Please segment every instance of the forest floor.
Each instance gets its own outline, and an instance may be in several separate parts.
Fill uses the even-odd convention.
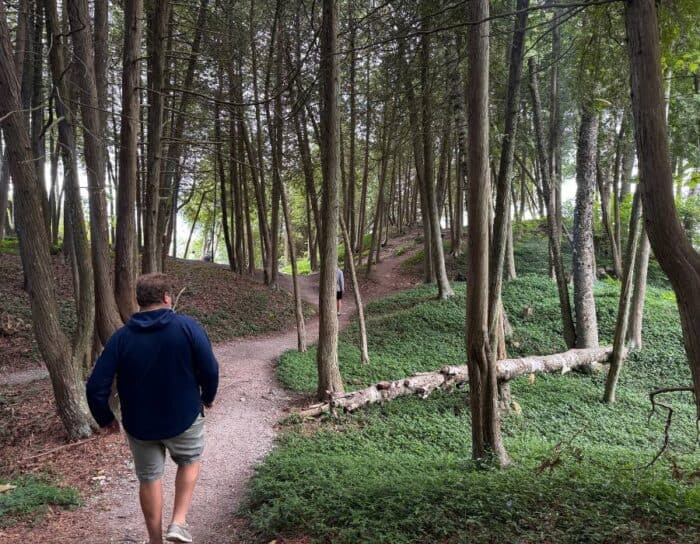
[[[514,463],[505,471],[471,460],[471,423],[467,386],[421,398],[417,395],[370,406],[349,414],[311,418],[288,417],[281,424],[278,446],[267,456],[253,477],[242,511],[259,543],[290,538],[303,542],[343,544],[585,544],[699,544],[700,524],[700,454],[692,394],[687,393],[663,395],[663,403],[674,409],[666,451],[650,465],[663,446],[667,411],[661,408],[650,414],[649,392],[659,387],[688,385],[691,379],[674,295],[652,261],[644,315],[644,349],[630,353],[623,368],[614,406],[602,403],[606,372],[537,375],[512,380],[513,408],[502,420],[504,444]],[[466,360],[464,342],[466,282],[454,282],[455,297],[437,301],[435,285],[424,285],[369,303],[366,307],[370,363],[359,363],[358,328],[355,322],[341,333],[338,350],[341,375],[350,390],[462,363]],[[515,249],[518,278],[504,284],[503,303],[514,330],[507,347],[510,357],[564,352],[557,287],[547,275],[547,240],[533,223],[517,234]],[[288,352],[279,360],[278,377],[288,391],[305,394],[315,387],[315,347],[305,353]],[[609,278],[594,283],[601,345],[611,345],[617,314],[620,281]],[[419,252],[404,262],[404,271],[419,271]]]
[[[175,261],[171,269],[188,285],[177,310],[199,318],[214,341],[256,332],[262,327],[285,327],[285,331],[218,342],[214,346],[221,370],[220,390],[213,409],[207,413],[207,447],[200,480],[189,520],[196,541],[206,543],[247,542],[245,523],[235,516],[248,481],[255,467],[272,447],[280,419],[293,405],[310,401],[309,397],[284,390],[276,380],[275,363],[285,351],[296,348],[296,329],[292,327],[293,311],[287,293],[271,293],[248,280],[246,285],[220,267],[195,263],[182,264],[184,272]],[[80,445],[61,448],[60,436],[53,447],[47,447],[45,436],[57,435],[58,421],[53,415],[50,387],[47,379],[33,379],[42,374],[36,365],[14,365],[13,371],[0,374],[0,406],[6,421],[19,421],[23,437],[27,436],[27,424],[31,429],[29,443],[15,440],[13,449],[3,468],[5,474],[29,471],[79,489],[83,506],[71,511],[50,507],[43,517],[17,517],[13,526],[0,522],[0,538],[4,542],[50,542],[127,543],[144,541],[145,531],[137,501],[137,485],[126,444],[120,435],[98,436]],[[360,273],[363,301],[376,299],[414,286],[421,280],[410,272],[402,272],[402,263],[418,250],[414,234],[392,239],[383,250],[383,258],[367,279]],[[301,277],[301,297],[311,308],[318,300],[318,274]],[[340,327],[346,327],[355,311],[352,290],[347,290]],[[166,472],[166,509],[170,507],[175,468],[170,463]],[[307,320],[307,341],[315,343],[318,333],[318,319]],[[280,275],[280,288],[291,292],[291,277]],[[228,296],[235,301],[222,310],[217,309]],[[279,296],[282,311],[275,315],[276,301]],[[200,266],[209,277],[202,282]],[[73,498],[61,504],[69,505],[78,502]],[[202,297],[213,307],[203,307]],[[12,456],[21,456],[25,461],[12,460]],[[43,455],[25,460],[38,453]]]

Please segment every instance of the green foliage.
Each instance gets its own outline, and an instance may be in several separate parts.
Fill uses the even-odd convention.
[[[299,275],[307,275],[312,273],[310,261],[307,257],[297,260],[297,271]],[[290,263],[280,269],[282,273],[290,275],[292,274],[292,267]]]
[[[59,506],[65,508],[75,507],[81,504],[76,488],[66,487],[59,487],[54,484],[45,476],[25,475],[9,480],[0,480],[0,484],[10,484],[17,487],[5,493],[0,493],[0,527],[9,525],[23,519],[35,518],[44,514],[49,506]]]
[[[640,468],[654,457],[663,440],[664,413],[649,417],[648,391],[658,387],[687,384],[690,379],[675,302],[667,290],[648,288],[644,327],[645,348],[629,356],[618,389],[618,401],[613,407],[601,403],[605,374],[539,375],[533,385],[523,378],[512,382],[512,394],[523,412],[506,416],[503,423],[505,444],[515,463],[510,469],[496,472],[470,461],[470,416],[463,392],[437,393],[427,399],[405,398],[318,423],[290,420],[278,446],[258,470],[249,493],[246,513],[262,537],[308,535],[316,542],[452,542],[592,543],[625,542],[695,542],[700,521],[700,495],[697,478],[700,462],[696,449],[695,414],[690,394],[666,396],[675,412],[670,438],[670,453],[651,469]],[[341,334],[339,352],[341,372],[349,390],[383,379],[395,379],[419,371],[435,370],[446,364],[464,364],[464,326],[465,286],[457,283],[453,300],[436,301],[434,287],[424,286],[368,304],[367,311],[371,364],[361,366],[354,325]],[[515,332],[508,349],[511,356],[549,353],[564,350],[556,286],[547,276],[527,274],[504,286],[504,303]],[[315,390],[315,351],[306,354],[288,353],[280,360],[279,375],[284,384],[297,391]],[[597,282],[595,291],[602,344],[611,342],[617,312],[619,281]],[[527,262],[518,261],[519,269],[535,268],[536,256]]]
[[[17,238],[4,238],[0,243],[0,254],[4,254],[19,255],[19,242]]]

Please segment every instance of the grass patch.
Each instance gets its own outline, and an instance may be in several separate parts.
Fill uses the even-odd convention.
[[[297,273],[300,275],[308,275],[312,273],[310,261],[307,257],[297,260]],[[292,267],[290,263],[280,269],[282,273],[289,275],[293,274],[292,273]]]
[[[694,408],[690,394],[671,395],[666,399],[675,409],[669,453],[651,469],[642,469],[662,444],[664,415],[649,418],[648,392],[656,387],[689,384],[690,379],[675,301],[666,290],[651,286],[647,294],[644,328],[645,349],[630,355],[622,374],[615,406],[601,404],[605,374],[577,374],[538,376],[533,386],[525,378],[512,382],[512,394],[522,408],[522,414],[506,416],[503,423],[505,444],[515,463],[506,471],[494,471],[470,461],[470,416],[464,391],[437,394],[427,399],[404,398],[335,419],[312,423],[290,420],[277,448],[271,453],[258,470],[250,488],[246,512],[261,537],[270,539],[282,535],[309,535],[314,542],[352,543],[356,542],[595,543],[659,542],[696,543],[700,519],[700,457],[697,452]],[[465,361],[464,341],[465,285],[455,284],[456,297],[447,301],[437,301],[435,287],[423,286],[368,304],[367,311],[371,364],[361,366],[355,325],[342,332],[338,351],[341,371],[348,389]],[[564,350],[555,284],[543,275],[527,274],[504,286],[504,302],[514,328],[509,355],[542,354]],[[305,354],[289,353],[282,357],[278,369],[281,382],[295,391],[312,392],[316,385],[315,349]],[[601,343],[611,343],[620,288],[617,281],[602,281],[595,288]],[[534,310],[530,317],[522,312],[525,305]]]
[[[10,484],[17,487],[13,490],[0,494],[0,526],[8,526],[22,520],[28,520],[43,515],[49,506],[58,506],[64,508],[72,508],[80,505],[78,491],[70,487],[58,487],[45,476],[26,475],[10,480],[0,480],[0,484]]]

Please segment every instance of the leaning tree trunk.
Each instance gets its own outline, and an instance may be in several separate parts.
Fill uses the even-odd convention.
[[[577,158],[577,184],[576,203],[574,214],[573,235],[574,239],[573,258],[574,301],[576,318],[576,348],[598,347],[598,333],[593,286],[595,275],[593,235],[593,206],[595,194],[595,180],[596,146],[598,127],[598,118],[594,111],[587,105],[583,109],[579,134]]]
[[[626,340],[627,344],[630,349],[641,349],[643,345],[643,339],[642,332],[644,307],[647,283],[648,267],[651,249],[649,240],[643,223],[642,226],[641,240],[639,244],[635,261],[635,280],[630,312],[630,322],[628,327]]]
[[[104,345],[114,332],[123,325],[114,294],[110,270],[111,266],[109,242],[109,231],[105,190],[105,164],[104,147],[101,140],[103,129],[100,118],[96,79],[95,75],[94,50],[87,0],[69,0],[68,5],[68,13],[76,59],[74,79],[80,82],[81,112],[86,166],[89,190],[91,246],[95,285],[96,329],[100,340]]]
[[[135,209],[138,179],[137,174],[137,150],[139,130],[139,113],[140,105],[138,88],[140,84],[140,47],[142,36],[143,0],[126,0],[124,7],[124,36],[122,82],[122,99],[119,160],[119,181],[117,189],[117,221],[115,247],[115,297],[121,316],[125,320],[137,310],[135,295],[135,275],[137,256],[136,224]]]
[[[604,396],[604,401],[611,404],[615,402],[616,389],[623,362],[627,352],[626,343],[627,331],[629,323],[632,295],[635,281],[636,261],[641,231],[641,203],[639,190],[634,197],[625,260],[625,266],[622,278],[615,333],[610,367],[606,381]]]
[[[503,274],[507,247],[509,239],[512,247],[512,230],[509,237],[511,206],[512,165],[514,156],[515,140],[517,131],[520,85],[524,52],[524,44],[528,15],[529,0],[518,0],[516,10],[519,14],[514,23],[513,39],[509,57],[509,76],[506,94],[504,132],[502,143],[497,181],[497,190],[495,216],[492,235],[493,239],[490,258],[489,299],[489,341],[492,347],[496,345],[501,329],[499,323],[502,318],[501,305],[501,295]]]
[[[496,346],[490,346],[488,331],[489,271],[489,214],[491,206],[491,187],[489,167],[489,117],[488,113],[489,91],[489,4],[487,0],[473,0],[470,5],[470,21],[481,21],[469,28],[469,76],[470,86],[468,98],[469,156],[469,200],[468,269],[466,339],[467,354],[470,379],[470,400],[472,423],[472,457],[478,460],[492,454],[501,466],[508,465],[509,459],[502,442],[498,401],[498,391],[494,350]]]
[[[367,336],[364,312],[355,267],[350,241],[346,227],[341,216],[340,222],[343,238],[346,249],[349,253],[349,261],[351,279],[354,297],[358,314],[358,319],[360,336],[361,364],[368,364],[369,360]]]
[[[568,348],[574,347],[576,340],[576,332],[573,321],[568,286],[561,253],[561,231],[557,217],[557,211],[554,182],[550,177],[550,170],[548,157],[545,151],[545,139],[541,111],[539,92],[536,75],[537,67],[534,57],[529,57],[530,88],[532,99],[533,117],[538,155],[540,162],[540,172],[543,186],[541,193],[544,197],[547,210],[548,231],[560,303],[564,338]]]
[[[292,270],[293,293],[295,304],[295,313],[297,329],[298,351],[305,352],[307,348],[306,333],[298,275],[296,255],[296,251],[294,243],[294,236],[287,196],[284,185],[278,177],[280,185],[279,189],[287,238],[289,253],[289,258]]]
[[[669,278],[677,298],[685,346],[693,379],[697,415],[700,420],[700,321],[697,317],[700,312],[700,255],[695,251],[680,222],[674,201],[672,172],[669,156],[664,107],[660,54],[660,42],[656,3],[652,0],[628,0],[625,5],[625,18],[630,60],[633,116],[638,155],[643,207],[647,233],[656,257]]]
[[[48,369],[54,392],[57,410],[71,440],[91,435],[91,421],[82,382],[82,369],[79,362],[75,359],[69,339],[60,328],[58,306],[55,294],[48,237],[46,232],[31,150],[31,144],[27,120],[21,112],[20,87],[9,41],[10,32],[6,22],[4,2],[0,2],[0,119],[7,147],[10,170],[14,183],[14,194],[17,226],[20,232],[20,250],[25,273],[27,277],[34,330],[38,345]]]
[[[339,125],[337,96],[339,72],[336,54],[337,42],[337,0],[323,0],[320,46],[321,158],[323,184],[322,207],[322,230],[320,242],[320,255],[321,259],[319,305],[319,339],[317,351],[318,381],[317,396],[323,400],[334,394],[343,391],[343,384],[338,365],[338,324],[335,299],[336,285],[338,209],[339,205],[338,192]]]

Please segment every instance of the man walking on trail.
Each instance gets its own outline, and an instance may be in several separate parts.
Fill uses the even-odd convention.
[[[136,293],[140,311],[110,338],[87,383],[87,396],[90,409],[98,425],[118,432],[119,425],[109,406],[112,382],[116,374],[118,396],[121,402],[122,422],[134,459],[135,470],[140,483],[139,497],[151,544],[160,544],[162,540],[162,508],[163,504],[162,481],[166,449],[178,467],[175,484],[175,496],[172,520],[165,535],[166,541],[192,543],[192,538],[186,527],[186,518],[199,472],[204,443],[204,407],[212,406],[218,385],[218,365],[205,331],[195,320],[172,312],[172,281],[163,273],[141,275],[137,282]]]
[[[336,291],[337,311],[337,315],[340,316],[342,309],[342,301],[344,290],[344,274],[342,270],[337,267],[336,270]]]

